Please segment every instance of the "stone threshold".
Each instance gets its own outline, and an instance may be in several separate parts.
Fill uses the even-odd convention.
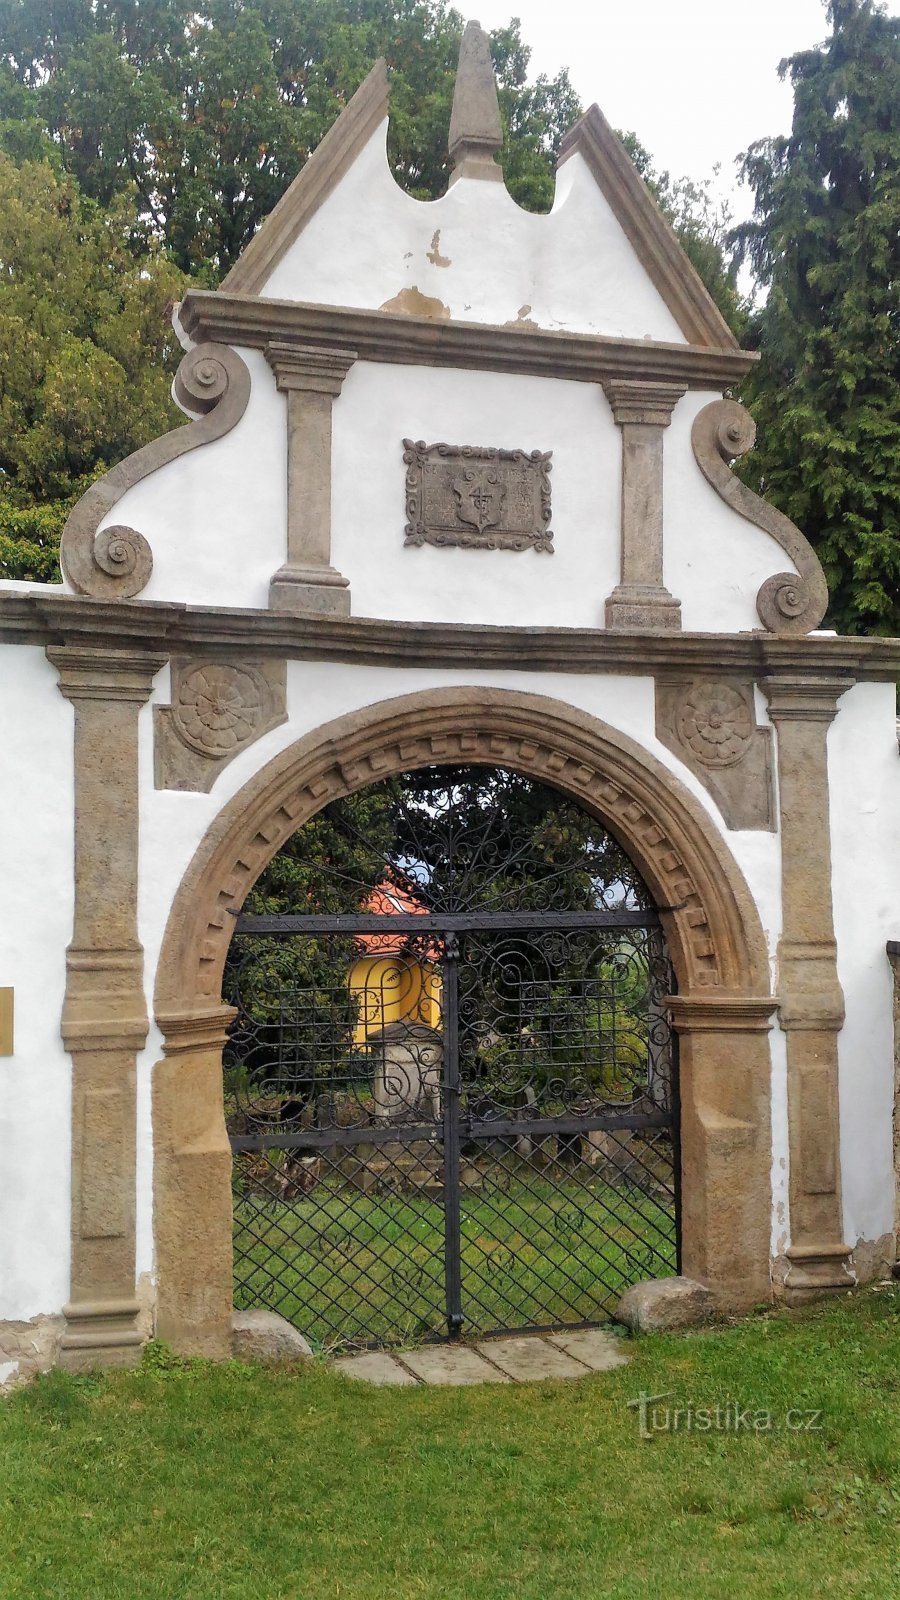
[[[626,1365],[631,1357],[621,1336],[596,1329],[537,1335],[501,1336],[482,1341],[428,1345],[395,1351],[379,1350],[338,1357],[329,1362],[330,1369],[355,1380],[382,1386],[466,1386],[484,1383],[519,1383],[561,1379],[572,1380]]]

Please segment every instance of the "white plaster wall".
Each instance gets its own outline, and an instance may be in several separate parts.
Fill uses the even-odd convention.
[[[544,328],[685,343],[685,337],[646,272],[580,154],[573,154],[560,170],[552,213],[540,216],[520,209],[502,183],[460,178],[439,201],[416,201],[397,186],[386,161],[386,119],[274,269],[261,292],[268,297],[368,309],[404,309],[394,304],[398,295],[414,290],[434,303],[434,316],[498,324],[532,323]]]
[[[600,386],[545,378],[359,362],[352,369],[333,408],[332,562],[350,581],[354,615],[480,624],[603,628],[605,599],[620,580],[621,436]],[[233,432],[170,463],[123,496],[105,521],[135,526],[150,541],[154,571],[141,599],[189,604],[267,608],[270,579],[286,558],[286,404],[261,353],[243,349],[253,379],[249,407]],[[461,444],[493,443],[502,448],[551,450],[553,554],[404,546],[405,478],[402,442],[405,437]],[[664,447],[664,577],[669,589],[681,602],[685,630],[738,631],[759,627],[754,599],[765,577],[792,567],[776,542],[725,506],[703,477],[691,451],[690,430],[696,411],[718,395],[691,392],[676,405]]]
[[[843,696],[828,735],[829,780],[832,799],[831,837],[835,928],[838,947],[838,971],[846,1002],[846,1020],[839,1038],[841,1145],[845,1239],[850,1243],[877,1239],[894,1227],[892,1131],[893,1088],[892,974],[885,950],[887,940],[900,938],[900,756],[897,745],[894,684],[858,684]]]
[[[355,614],[413,620],[459,621],[513,625],[603,626],[603,599],[618,582],[621,439],[602,391],[590,385],[531,377],[359,363],[350,373],[334,412],[332,561],[349,580]],[[404,546],[405,478],[403,438],[466,445],[489,441],[501,448],[552,451],[551,486],[555,553]]]
[[[70,1256],[71,1067],[59,1033],[65,982],[65,952],[73,928],[73,710],[57,690],[57,675],[40,648],[0,644],[0,814],[0,881],[3,885],[0,918],[0,985],[14,987],[15,1027],[14,1055],[0,1059],[0,1319],[23,1319],[60,1310],[68,1297]]]

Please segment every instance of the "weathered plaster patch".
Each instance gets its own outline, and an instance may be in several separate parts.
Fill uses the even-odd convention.
[[[431,246],[427,254],[427,258],[430,263],[437,267],[445,268],[450,266],[451,262],[450,258],[445,256],[440,253],[440,229],[436,229],[432,237]]]
[[[854,1246],[850,1259],[850,1263],[859,1284],[889,1278],[896,1256],[896,1240],[892,1232],[873,1240],[859,1240]]]
[[[537,329],[540,325],[528,314],[532,311],[531,303],[525,303],[519,308],[516,318],[505,323],[506,327],[527,328]]]
[[[0,1321],[0,1386],[11,1387],[49,1369],[57,1363],[60,1338],[64,1328],[64,1317],[45,1315],[26,1321]]]
[[[392,298],[381,305],[380,310],[414,316],[448,320],[451,314],[448,306],[436,298],[423,295],[416,285],[401,290]]]

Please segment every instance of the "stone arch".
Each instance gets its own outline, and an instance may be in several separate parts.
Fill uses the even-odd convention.
[[[154,1196],[159,1332],[182,1349],[222,1353],[228,1345],[231,1310],[231,1225],[230,1156],[222,1108],[221,1053],[230,1012],[221,1003],[221,980],[235,915],[256,878],[293,832],[326,803],[400,771],[442,763],[506,766],[553,785],[601,820],[632,858],[659,904],[680,993],[672,1006],[682,1043],[683,1270],[708,1282],[730,1308],[765,1299],[769,1283],[769,1054],[766,1036],[773,1011],[766,944],[756,907],[735,861],[704,808],[666,768],[630,738],[570,706],[544,696],[497,689],[445,688],[404,695],[346,715],[301,738],[260,770],[217,816],[186,871],[170,913],[158,968],[155,1003],[166,1051],[154,1074]]]

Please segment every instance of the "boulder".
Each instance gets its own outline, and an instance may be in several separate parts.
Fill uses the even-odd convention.
[[[715,1310],[715,1300],[711,1291],[698,1282],[682,1276],[661,1279],[643,1281],[629,1287],[622,1296],[615,1311],[616,1320],[628,1326],[634,1333],[663,1332],[695,1326],[709,1320]]]
[[[232,1348],[235,1359],[248,1362],[262,1362],[309,1361],[314,1356],[311,1347],[303,1335],[278,1313],[264,1309],[234,1311],[232,1323]]]

